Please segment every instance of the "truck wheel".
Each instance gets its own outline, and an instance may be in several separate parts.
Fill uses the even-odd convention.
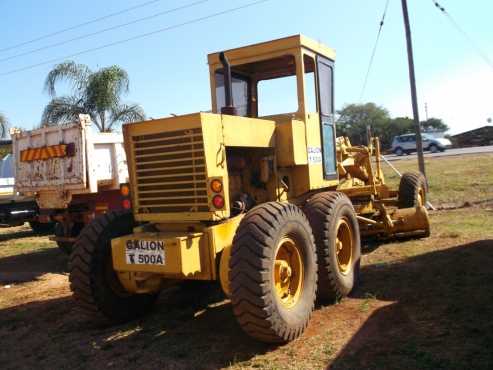
[[[439,149],[437,145],[433,144],[429,146],[429,151],[432,153],[438,153],[439,151]]]
[[[394,154],[398,155],[396,156],[400,156],[404,155],[405,152],[404,151],[402,148],[399,147],[394,150]]]
[[[54,224],[50,222],[51,223],[43,223],[35,221],[30,221],[29,224],[34,233],[39,234],[49,234],[53,232],[54,228]]]
[[[72,226],[68,235],[66,234],[64,226],[61,222],[56,222],[54,228],[54,235],[57,237],[77,237],[80,233],[84,226],[82,223],[76,223]],[[72,242],[60,241],[56,241],[57,245],[62,251],[68,255],[70,255],[74,247],[74,243]]]
[[[95,219],[83,229],[75,245],[69,261],[70,277],[70,286],[75,300],[79,307],[86,313],[98,316],[116,323],[124,322],[144,314],[151,308],[158,294],[132,294],[127,292],[120,283],[112,265],[111,240],[117,237],[129,234],[133,231],[134,221],[132,213],[121,211],[107,213]]]
[[[338,192],[324,192],[315,195],[310,199],[304,209],[314,233],[317,251],[318,265],[318,297],[321,302],[335,302],[348,295],[354,288],[359,278],[361,250],[359,226],[354,209],[350,200],[345,194]]]
[[[424,206],[426,203],[426,180],[424,176],[420,173],[409,172],[411,173],[404,173],[400,180],[398,202],[398,208],[413,208],[419,206]]]
[[[313,236],[311,228],[303,212],[296,205],[270,202],[254,208],[241,221],[235,236],[231,253],[229,278],[232,304],[234,313],[242,329],[253,338],[266,342],[276,343],[290,341],[300,336],[306,327],[313,311],[316,295],[317,263]]]

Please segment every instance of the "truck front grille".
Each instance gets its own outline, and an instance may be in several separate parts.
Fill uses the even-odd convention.
[[[135,163],[135,171],[136,191],[135,198],[138,213],[164,213],[187,212],[208,212],[207,181],[203,140],[201,128],[191,129],[135,136],[132,137],[132,147]]]

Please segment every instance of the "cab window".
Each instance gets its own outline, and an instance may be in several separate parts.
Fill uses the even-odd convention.
[[[297,81],[296,76],[289,76],[280,78],[264,80],[259,81],[257,88],[258,100],[258,117],[262,117],[275,115],[285,113],[296,112],[298,104],[297,93]]]
[[[307,112],[314,113],[318,111],[317,106],[317,96],[315,72],[315,62],[313,58],[305,54],[303,58],[304,62],[304,67],[305,89],[305,107]]]
[[[233,75],[232,78],[233,101],[235,106],[237,109],[238,115],[243,116],[249,116],[249,82],[248,78],[237,75]],[[224,75],[222,71],[217,71],[215,76],[216,80],[216,93],[217,111],[220,112],[221,108],[225,106],[225,96],[224,79]]]
[[[296,62],[294,56],[289,54],[270,59],[257,61],[256,62],[232,66],[233,102],[237,110],[239,115],[253,117],[264,117],[279,114],[298,112],[298,95],[296,73]],[[221,68],[215,73],[216,85],[216,111],[220,112],[225,103],[224,77]]]

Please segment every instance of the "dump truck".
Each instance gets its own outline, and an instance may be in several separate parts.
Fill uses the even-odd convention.
[[[0,227],[10,227],[23,225],[27,221],[35,233],[46,233],[52,230],[53,226],[51,223],[40,223],[37,219],[39,211],[35,199],[31,197],[20,194],[15,191],[14,162],[12,154],[8,153],[5,157],[0,160]],[[10,148],[11,140],[2,140],[1,146],[5,146],[5,142]]]
[[[81,232],[70,259],[70,283],[76,303],[87,313],[116,322],[129,320],[149,311],[161,290],[184,281],[193,280],[217,282],[231,302],[233,312],[240,326],[252,337],[265,342],[285,342],[298,338],[307,326],[316,302],[334,302],[348,295],[358,282],[361,256],[361,239],[365,237],[429,236],[430,224],[426,208],[426,182],[422,175],[411,173],[403,175],[399,189],[391,189],[385,183],[381,167],[379,138],[370,138],[367,146],[355,146],[345,137],[337,138],[334,119],[334,71],[335,51],[302,35],[289,37],[208,55],[212,104],[212,111],[127,124],[122,127],[129,170],[132,211],[107,213],[95,219]],[[275,112],[282,105],[279,97],[287,92],[296,97],[293,111]],[[277,80],[285,91],[275,91],[272,87]],[[293,90],[287,91],[290,82]]]
[[[43,127],[28,131],[15,130],[12,132],[13,150],[15,161],[15,190],[23,195],[33,197],[39,210],[38,224],[55,223],[53,239],[64,252],[70,253],[74,242],[83,227],[98,215],[113,210],[119,210],[130,207],[130,201],[121,192],[122,186],[128,182],[128,173],[122,135],[115,133],[101,133],[93,131],[89,115],[80,115],[78,121],[61,125]]]

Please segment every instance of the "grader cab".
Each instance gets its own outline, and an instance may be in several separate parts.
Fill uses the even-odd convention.
[[[83,309],[115,321],[127,320],[148,311],[160,290],[186,280],[216,281],[231,300],[233,311],[241,327],[254,338],[269,342],[284,342],[298,337],[306,327],[317,298],[321,301],[336,301],[350,293],[358,279],[361,252],[360,241],[362,237],[404,235],[428,236],[429,220],[425,209],[426,189],[424,177],[414,174],[404,174],[398,192],[386,186],[381,168],[379,140],[371,137],[367,146],[352,146],[347,138],[336,138],[334,115],[334,50],[303,36],[294,36],[209,55],[212,103],[212,113],[199,113],[129,124],[123,127],[130,178],[129,190],[131,195],[133,212],[109,213],[97,219],[82,231],[71,257],[71,286],[76,300]],[[280,97],[290,93],[293,110],[282,111],[286,101]]]

